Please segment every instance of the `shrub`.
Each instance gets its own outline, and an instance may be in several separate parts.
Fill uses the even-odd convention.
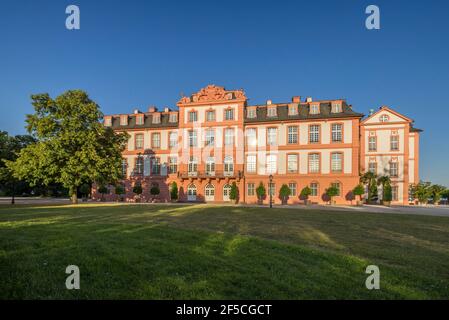
[[[307,186],[302,189],[300,194],[301,198],[305,199],[306,201],[310,195],[311,195],[312,191],[308,186]]]
[[[141,185],[140,184],[136,184],[133,188],[133,193],[137,194],[138,195],[142,194],[143,190]]]
[[[231,200],[237,200],[238,196],[238,188],[235,182],[233,182],[231,186],[231,188],[229,198]]]
[[[178,190],[177,183],[175,182],[173,182],[171,186],[170,195],[170,196],[172,200],[177,200],[178,198]]]
[[[108,188],[104,185],[100,185],[99,189],[98,187],[98,192],[103,195],[108,193]]]
[[[151,186],[150,193],[151,195],[155,196],[160,194],[160,190],[158,186],[153,186],[152,188]]]
[[[369,186],[369,194],[368,196],[370,201],[374,201],[375,199],[378,195],[378,189],[377,184],[375,180],[373,180]]]
[[[392,200],[392,188],[390,184],[391,183],[386,183],[383,188],[383,195],[382,200],[387,202],[391,202]]]
[[[284,199],[290,196],[291,195],[291,191],[288,185],[287,184],[283,184],[280,189],[279,193],[280,197]]]
[[[81,185],[79,190],[80,192],[83,196],[87,196],[90,192],[91,186],[87,184],[82,184],[84,185]]]
[[[125,189],[123,185],[120,184],[116,186],[115,189],[115,194],[117,195],[121,195],[125,193]]]
[[[356,196],[360,196],[361,197],[365,192],[364,186],[362,184],[358,184],[353,190],[353,194]]]
[[[339,193],[339,192],[338,188],[332,186],[330,187],[326,190],[326,195],[330,198],[331,204],[332,202],[333,197],[338,195]]]
[[[262,200],[266,195],[266,190],[262,182],[261,181],[259,185],[256,189],[256,193],[259,200]]]

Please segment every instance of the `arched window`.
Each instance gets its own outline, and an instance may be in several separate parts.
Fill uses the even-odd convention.
[[[215,188],[213,184],[207,184],[205,187],[205,200],[208,201],[214,201],[215,192]]]
[[[196,186],[194,184],[190,184],[187,188],[187,200],[190,201],[196,201],[197,191]]]
[[[224,172],[225,176],[232,176],[233,174],[234,169],[233,158],[230,156],[226,156],[224,160]]]
[[[227,184],[223,187],[223,201],[230,201],[230,197],[229,199],[231,189],[231,185]]]

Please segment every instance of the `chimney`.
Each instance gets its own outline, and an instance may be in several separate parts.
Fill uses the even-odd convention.
[[[266,103],[266,105],[271,105],[272,104],[272,100],[267,100]]]
[[[170,108],[168,107],[164,107],[164,112],[167,112],[165,113],[170,112]]]
[[[135,109],[134,109],[133,113],[136,114],[140,113],[140,112],[137,108]]]
[[[292,102],[295,103],[300,103],[301,97],[299,96],[295,96],[293,97],[292,98]]]
[[[154,106],[150,106],[148,109],[148,112],[153,113],[151,112],[156,112],[157,110],[158,109]]]
[[[306,100],[306,102],[309,102],[307,103],[312,102],[312,97],[307,97]]]

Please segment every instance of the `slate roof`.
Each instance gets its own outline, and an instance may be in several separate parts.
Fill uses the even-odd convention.
[[[298,104],[298,115],[288,115],[288,106],[292,104],[277,104],[277,117],[267,117],[267,108],[265,105],[261,106],[257,106],[257,116],[254,118],[248,118],[245,111],[245,123],[270,122],[282,121],[289,120],[306,120],[323,119],[342,118],[346,117],[351,118],[362,118],[365,114],[358,113],[353,111],[351,107],[344,102],[342,104],[342,112],[338,113],[331,113],[331,102],[320,102],[320,114],[310,114],[309,109],[309,105],[302,103]]]
[[[160,115],[161,119],[160,123],[152,123],[152,114],[144,114],[144,124],[140,125],[136,125],[136,117],[133,115],[128,117],[128,125],[120,125],[120,116],[112,116],[112,123],[111,128],[116,130],[125,129],[129,129],[152,128],[162,128],[166,127],[170,128],[174,128],[178,127],[178,121],[174,122],[169,122],[169,114],[161,113]]]

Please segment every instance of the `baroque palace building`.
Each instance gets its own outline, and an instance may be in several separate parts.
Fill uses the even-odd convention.
[[[315,203],[323,203],[328,201],[325,194],[326,189],[331,186],[338,187],[339,194],[335,199],[338,204],[350,204],[353,199],[352,190],[359,182],[360,174],[369,170],[381,175],[390,175],[392,182],[393,204],[409,204],[409,185],[419,182],[419,129],[414,128],[412,120],[387,107],[382,107],[376,112],[367,117],[353,110],[344,99],[315,101],[310,97],[303,100],[298,96],[293,97],[289,103],[273,103],[270,99],[263,105],[249,105],[243,90],[230,90],[211,84],[190,96],[180,98],[177,111],[168,108],[158,111],[156,107],[150,107],[146,113],[136,110],[131,114],[106,115],[103,123],[118,132],[127,132],[130,137],[123,155],[124,184],[128,201],[134,199],[133,188],[134,184],[141,184],[143,188],[142,201],[151,201],[150,189],[157,185],[161,192],[156,199],[163,202],[170,200],[170,186],[174,181],[178,184],[180,201],[219,202],[229,201],[229,194],[233,181],[238,185],[240,203],[257,203],[256,189],[261,182],[272,195],[275,203],[280,203],[279,190],[284,183],[293,191],[287,203],[302,203],[300,192],[306,185],[311,188],[312,194],[308,199]],[[107,196],[111,201],[117,196],[111,191]],[[270,202],[268,195],[263,203]],[[273,183],[268,182],[271,174]],[[95,192],[94,198],[100,196]]]

